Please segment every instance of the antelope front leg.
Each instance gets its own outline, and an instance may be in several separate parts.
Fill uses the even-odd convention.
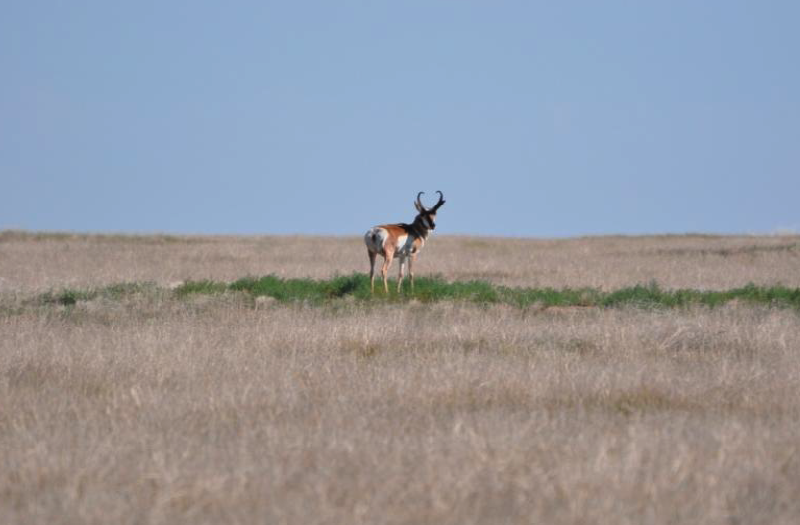
[[[414,279],[413,264],[416,258],[416,255],[411,255],[408,259],[408,266],[412,295],[414,291]]]
[[[398,280],[397,289],[398,295],[401,291],[401,288],[404,275],[404,269],[406,258],[402,256],[399,260],[399,276]]]

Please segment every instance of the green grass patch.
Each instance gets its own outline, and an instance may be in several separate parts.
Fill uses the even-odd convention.
[[[241,278],[227,286],[232,290],[246,292],[256,296],[268,296],[284,302],[307,302],[317,304],[333,299],[348,297],[364,301],[403,301],[413,299],[425,302],[444,300],[460,300],[489,303],[500,302],[501,296],[498,287],[482,281],[456,282],[449,283],[438,277],[422,277],[415,280],[414,292],[411,292],[410,280],[405,280],[401,292],[396,292],[397,282],[389,279],[389,295],[384,294],[382,283],[376,282],[376,294],[371,294],[369,278],[363,274],[354,274],[346,276],[338,276],[328,280],[298,279],[283,279],[273,275],[258,278],[252,277]]]
[[[424,277],[416,279],[414,291],[410,292],[410,282],[404,282],[403,297],[410,298],[425,302],[432,302],[442,300],[451,300],[481,303],[498,303],[502,301],[501,289],[487,282],[479,280],[448,282],[438,277]],[[397,283],[391,282],[389,290],[393,290]],[[378,290],[376,283],[376,294],[383,294],[383,290]]]
[[[632,307],[649,309],[682,308],[693,306],[715,307],[734,301],[754,304],[800,309],[800,289],[781,286],[758,286],[751,284],[730,290],[662,289],[655,283],[633,286],[611,291],[604,291],[593,288],[540,288],[506,287],[479,280],[449,282],[438,276],[417,278],[412,293],[409,280],[404,280],[402,292],[396,292],[396,281],[389,280],[389,294],[384,293],[382,282],[376,280],[375,294],[371,293],[368,275],[355,273],[321,280],[302,278],[285,279],[274,275],[258,277],[245,277],[229,283],[209,280],[188,281],[171,291],[160,288],[152,283],[122,283],[94,289],[68,289],[42,294],[34,300],[40,304],[54,304],[70,306],[97,298],[118,299],[137,293],[154,292],[169,294],[182,298],[195,294],[216,295],[231,292],[245,293],[253,297],[266,296],[283,303],[297,303],[320,305],[343,299],[369,304],[388,303],[453,301],[480,304],[505,304],[521,308],[534,306],[599,307],[607,308]]]
[[[610,307],[629,305],[650,308],[666,308],[685,307],[693,305],[701,305],[711,307],[719,306],[734,300],[755,304],[788,307],[800,309],[800,289],[781,286],[774,286],[766,287],[749,284],[744,287],[722,291],[685,289],[664,290],[652,283],[648,285],[639,285],[622,289],[602,295],[599,302],[601,306]]]
[[[282,302],[324,303],[334,299],[350,297],[356,300],[368,302],[403,302],[414,300],[423,302],[454,301],[488,304],[506,304],[522,308],[538,305],[543,307],[558,306],[601,307],[678,308],[696,305],[715,307],[734,300],[751,303],[800,309],[800,289],[780,286],[764,287],[751,284],[741,288],[722,291],[686,289],[664,290],[655,283],[633,286],[607,292],[592,288],[543,288],[505,287],[478,280],[449,282],[440,277],[421,277],[416,279],[413,293],[408,279],[404,281],[402,292],[396,292],[396,281],[389,279],[389,295],[384,292],[382,283],[377,279],[374,295],[370,291],[369,277],[364,274],[353,274],[325,280],[317,280],[304,278],[286,279],[271,275],[260,277],[246,277],[228,284],[208,281],[189,281],[175,291],[180,295],[191,293],[221,293],[227,290],[241,291],[256,296],[268,296]]]

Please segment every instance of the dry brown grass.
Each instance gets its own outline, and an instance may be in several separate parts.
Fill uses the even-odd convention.
[[[655,280],[665,288],[725,289],[751,283],[800,286],[800,236],[701,236],[599,237],[551,240],[483,238],[433,235],[416,264],[417,274],[440,274],[449,280],[479,279],[505,285],[539,287],[593,287],[613,289]],[[276,274],[282,277],[328,278],[333,275],[368,271],[368,261],[363,241],[358,237],[302,237],[280,236],[246,237],[202,237],[40,234],[0,231],[0,291],[24,291],[148,280],[165,285],[185,279],[235,280],[246,275]]]
[[[54,305],[25,307],[0,318],[0,523],[410,523],[701,523],[705,524],[798,523],[800,514],[800,317],[795,311],[733,305],[713,310],[553,309],[538,311],[446,303],[366,306],[345,302],[328,307],[283,306],[270,301],[253,304],[237,294],[181,299],[144,292],[118,300],[100,299],[66,308]],[[663,237],[544,241],[436,238],[422,255],[419,272],[437,271],[449,278],[479,277],[506,284],[616,287],[654,278],[663,285],[719,288],[749,283],[798,285],[798,238],[739,238]],[[10,303],[48,288],[142,280],[165,283],[186,278],[234,279],[249,273],[323,277],[364,268],[360,245],[353,239],[259,238],[70,238],[0,234],[0,300]],[[321,243],[329,264],[313,259],[308,247]]]

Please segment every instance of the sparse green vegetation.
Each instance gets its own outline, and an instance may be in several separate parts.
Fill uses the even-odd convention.
[[[544,288],[506,287],[479,280],[449,282],[440,277],[417,277],[413,293],[407,281],[400,293],[396,293],[396,282],[390,280],[390,291],[387,296],[379,285],[373,295],[370,291],[369,277],[358,273],[319,280],[304,278],[281,278],[274,275],[241,278],[230,283],[208,280],[186,281],[170,292],[180,298],[195,294],[216,295],[231,291],[246,293],[253,297],[271,297],[282,303],[303,303],[321,306],[337,299],[348,298],[369,304],[384,302],[401,303],[414,300],[425,303],[444,301],[466,302],[480,304],[504,304],[521,308],[536,307],[592,307],[683,308],[693,306],[717,307],[736,300],[753,304],[800,309],[800,289],[781,286],[757,286],[752,284],[728,290],[663,289],[654,282],[647,285],[637,285],[606,292],[595,288],[564,289]],[[40,304],[58,304],[67,306],[101,297],[113,299],[136,293],[160,290],[153,283],[121,283],[95,289],[68,289],[42,294],[36,302]]]
[[[66,306],[72,306],[76,304],[80,301],[90,301],[99,298],[104,298],[113,300],[117,300],[125,296],[141,293],[156,291],[160,289],[153,283],[118,283],[103,287],[87,289],[65,289],[58,291],[51,291],[40,295],[33,302],[37,304],[56,304]]]

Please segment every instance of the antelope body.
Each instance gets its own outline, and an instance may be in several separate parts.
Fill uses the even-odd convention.
[[[402,223],[376,226],[367,231],[364,236],[370,262],[370,276],[371,290],[374,294],[374,278],[376,258],[380,254],[384,259],[381,271],[385,291],[388,295],[387,273],[394,257],[398,257],[400,265],[397,289],[400,292],[404,275],[404,267],[407,259],[412,291],[414,284],[413,265],[430,232],[435,229],[435,221],[437,209],[445,203],[442,192],[438,191],[439,199],[436,205],[429,209],[422,204],[420,198],[423,192],[419,193],[414,204],[419,213],[411,224]]]

